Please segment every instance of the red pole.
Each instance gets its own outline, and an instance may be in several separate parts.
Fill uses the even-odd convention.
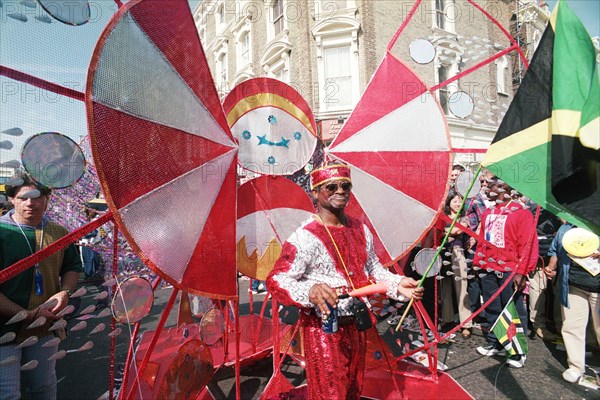
[[[111,336],[110,341],[110,350],[109,373],[109,400],[114,400],[114,395],[113,393],[114,389],[114,376],[115,360],[116,338],[115,336]],[[118,229],[117,225],[113,222],[113,255],[112,272],[112,276],[116,278],[118,271]],[[111,317],[111,333],[116,329],[116,321],[114,317]],[[114,294],[116,291],[116,282],[112,287],[112,293]]]
[[[129,376],[129,369],[133,356],[133,350],[137,337],[140,325],[140,322],[137,322],[134,327],[130,340],[130,343],[126,360],[124,368],[124,374],[121,388],[121,392],[120,398],[123,399],[125,395],[125,392],[127,387]],[[155,281],[152,286],[154,292],[161,281],[161,279],[159,276]]]
[[[236,386],[236,399],[241,399],[240,369],[240,340],[241,336],[239,318],[239,305],[238,301],[233,301],[234,307],[235,319],[234,323],[235,331],[235,364]]]
[[[172,308],[176,298],[179,291],[178,289],[174,288],[171,296],[164,310],[158,325],[152,337],[151,341],[142,361],[137,373],[131,389],[127,397],[128,400],[132,400],[135,393],[135,388],[140,378],[143,374],[151,356],[153,351],[156,344]]]
[[[280,348],[279,325],[279,315],[278,304],[276,300],[272,297],[272,310],[271,314],[272,320],[272,326],[274,331],[271,336],[274,338],[273,347],[273,374],[277,373],[276,368],[279,368],[280,360]],[[293,336],[290,338],[293,339]]]

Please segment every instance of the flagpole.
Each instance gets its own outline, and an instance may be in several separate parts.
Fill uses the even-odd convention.
[[[508,301],[503,309],[494,323],[490,329],[490,331],[492,331],[500,319],[500,318],[504,313],[504,312],[510,304],[518,290],[519,289],[515,289],[515,290]]]
[[[436,253],[427,268],[419,282],[417,288],[422,287],[423,283],[434,264],[440,253],[446,243],[451,231],[454,227],[458,220],[460,214],[463,209],[468,196],[475,182],[478,178],[482,168],[481,164],[480,164],[467,190],[464,196],[460,206],[454,217],[450,226],[447,230],[441,244],[438,247]],[[412,306],[415,300],[411,298],[411,299],[403,314],[396,327],[395,331],[398,331],[402,323],[406,317]]]

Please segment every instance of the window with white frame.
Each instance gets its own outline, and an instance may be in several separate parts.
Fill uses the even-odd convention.
[[[271,8],[271,12],[273,27],[273,36],[276,36],[283,31],[285,27],[284,8],[283,0],[274,0]]]
[[[436,21],[436,26],[441,29],[444,29],[445,27],[446,14],[445,13],[445,1],[443,0],[435,0],[435,7],[436,13],[435,11]]]
[[[319,7],[319,11],[323,13],[331,12],[337,10],[341,10],[357,6],[356,5],[354,0],[315,0],[315,5]]]
[[[325,96],[322,100],[325,106],[328,110],[351,106],[353,97],[352,88],[352,79],[350,51],[350,45],[330,47],[323,48],[323,52],[325,87]]]
[[[220,26],[221,25],[225,23],[226,14],[225,11],[225,7],[224,3],[223,3],[219,5],[217,13],[217,20]]]
[[[497,92],[501,94],[507,94],[506,83],[506,71],[508,68],[508,61],[505,55],[496,60],[496,74],[497,88]]]
[[[440,29],[450,32],[455,32],[455,4],[454,0],[432,0],[434,3],[435,11],[434,26]]]
[[[285,64],[278,69],[274,71],[273,70],[273,74],[274,78],[279,80],[285,83],[289,83],[289,72],[286,68]]]
[[[317,117],[323,119],[333,118],[350,111],[358,101],[360,92],[360,79],[358,33],[360,29],[360,22],[352,15],[342,15],[335,18],[325,18],[320,20],[311,30],[316,46],[318,81],[319,90],[318,92]]]
[[[227,82],[227,53],[223,52],[218,55],[216,63],[216,78],[217,84],[221,89],[225,89],[225,86]]]
[[[251,62],[250,51],[250,32],[247,31],[242,33],[240,37],[238,42],[239,50],[239,59],[241,67],[245,66]]]
[[[286,82],[289,80],[290,54],[292,46],[287,40],[278,40],[269,45],[265,50],[260,60],[261,68],[265,76],[275,77]]]
[[[447,116],[449,112],[448,107],[449,89],[448,86],[443,86],[438,89],[438,99],[443,110]],[[450,70],[449,66],[441,64],[438,68],[437,75],[438,83],[442,83],[449,79],[449,71]]]
[[[344,16],[353,18],[357,12],[356,0],[314,0],[314,20],[319,21],[334,18],[338,18]]]

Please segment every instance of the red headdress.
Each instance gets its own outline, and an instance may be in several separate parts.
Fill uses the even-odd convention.
[[[337,180],[343,180],[351,182],[350,169],[348,165],[339,161],[338,163],[326,165],[316,169],[311,172],[311,189],[315,189],[317,187],[330,181]]]

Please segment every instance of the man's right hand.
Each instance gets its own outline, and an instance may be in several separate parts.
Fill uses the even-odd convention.
[[[337,307],[338,297],[337,292],[332,288],[326,284],[320,283],[312,286],[309,291],[309,298],[310,302],[316,306],[321,312],[321,313],[326,315],[330,313],[329,307],[326,305],[328,304],[335,308]]]
[[[42,305],[38,307],[31,310],[28,310],[28,315],[27,320],[32,321],[40,317],[40,316],[44,316],[47,320],[57,320],[61,318],[62,317],[57,316],[46,304],[42,304]]]
[[[552,267],[550,266],[544,266],[543,271],[547,278],[547,279],[552,280],[556,275],[556,269],[552,269]]]

